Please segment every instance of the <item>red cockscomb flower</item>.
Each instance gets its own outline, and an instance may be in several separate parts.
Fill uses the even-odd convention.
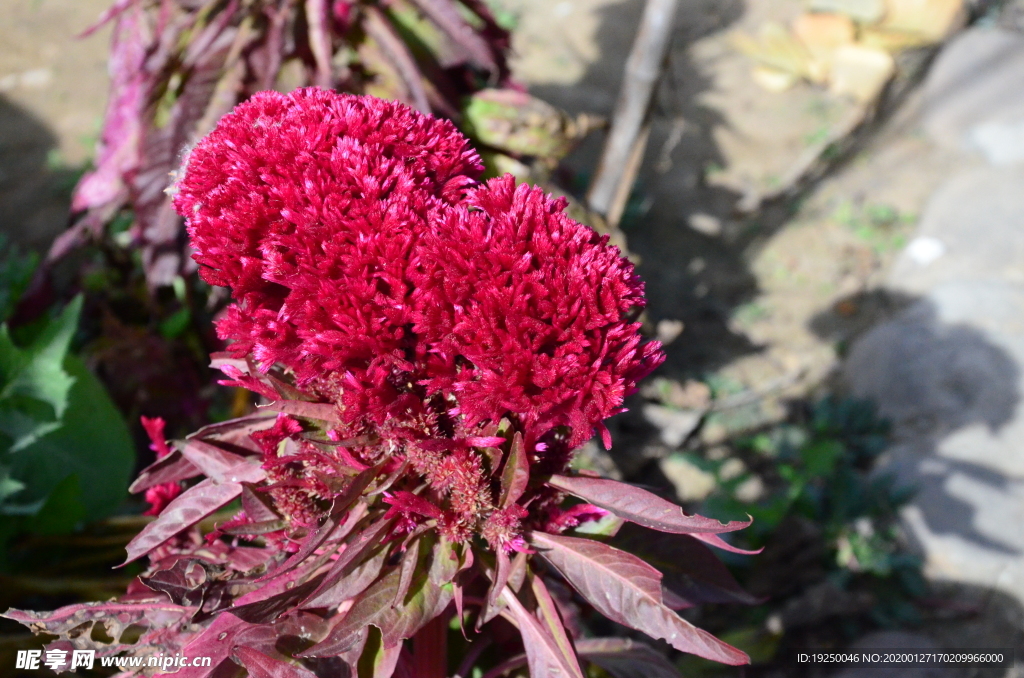
[[[90,623],[143,629],[134,647],[118,637],[101,651],[211,657],[214,665],[188,674],[200,678],[247,669],[250,676],[337,675],[371,666],[375,675],[450,676],[443,647],[449,610],[481,629],[501,613],[521,631],[522,642],[507,639],[507,629],[487,636],[500,657],[525,652],[532,676],[585,676],[545,580],[556,570],[592,608],[619,623],[666,640],[677,649],[732,664],[747,662],[746,655],[680,619],[670,607],[693,604],[679,593],[665,598],[661,574],[634,555],[588,536],[580,523],[611,538],[623,520],[684,537],[677,569],[692,576],[686,592],[698,603],[702,582],[715,582],[707,600],[734,600],[740,588],[700,542],[736,551],[717,535],[746,526],[693,516],[641,488],[568,471],[573,450],[621,408],[625,397],[663,358],[657,342],[643,343],[633,313],[643,305],[643,287],[632,266],[606,239],[564,215],[564,203],[506,177],[478,184],[479,158],[453,126],[392,103],[312,89],[289,94],[263,93],[237,108],[186,158],[174,203],[185,217],[205,280],[230,287],[234,300],[217,326],[232,352],[213,357],[229,382],[261,394],[269,411],[206,427],[171,448],[163,439],[162,422],[144,420],[160,458],[135,481],[160,514],[127,545],[129,561],[149,555],[151,565],[119,601],[40,614],[11,611],[8,616],[60,637],[50,648],[92,647]],[[241,507],[203,537],[200,522],[237,501]],[[415,635],[412,661],[402,643]]]
[[[601,236],[563,215],[564,204],[506,178],[474,186],[479,161],[464,137],[450,126],[393,103],[308,89],[288,95],[264,93],[236,109],[189,155],[175,203],[186,217],[205,279],[231,287],[237,301],[218,326],[237,356],[250,355],[265,369],[277,363],[293,373],[299,385],[340,406],[347,424],[378,427],[407,416],[425,416],[424,400],[445,395],[445,415],[458,417],[467,430],[511,416],[521,425],[530,447],[557,428],[566,427],[569,447],[580,445],[604,419],[619,411],[624,398],[661,359],[657,343],[642,344],[630,313],[643,305],[643,288],[630,263]]]

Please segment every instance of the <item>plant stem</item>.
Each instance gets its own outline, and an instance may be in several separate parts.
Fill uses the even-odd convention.
[[[447,650],[448,614],[441,614],[416,633],[413,639],[413,674],[418,678],[447,678]]]

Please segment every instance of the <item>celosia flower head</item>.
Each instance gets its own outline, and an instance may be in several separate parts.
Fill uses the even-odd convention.
[[[187,158],[174,204],[185,217],[205,280],[230,287],[236,302],[217,326],[237,357],[252,356],[264,370],[278,364],[318,398],[337,404],[350,436],[418,420],[441,418],[470,435],[509,416],[533,447],[556,435],[572,448],[586,440],[605,418],[620,411],[624,397],[662,360],[657,343],[642,344],[632,313],[643,305],[643,286],[630,264],[606,239],[564,215],[564,203],[506,177],[479,184],[480,161],[466,139],[451,125],[392,102],[305,88],[288,95],[264,92],[236,109]]]

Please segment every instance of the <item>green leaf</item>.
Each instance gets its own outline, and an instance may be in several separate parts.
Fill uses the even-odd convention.
[[[167,339],[173,339],[181,335],[188,327],[191,320],[191,315],[189,307],[183,307],[159,323],[159,331],[162,336]]]
[[[8,497],[25,488],[24,484],[10,477],[10,467],[3,465],[0,469],[0,504]]]
[[[10,244],[6,235],[0,232],[0,322],[6,321],[13,312],[22,295],[29,285],[38,263],[38,256],[34,253],[23,254],[19,252],[17,245]]]
[[[9,452],[19,452],[61,426],[60,419],[64,412],[73,380],[63,369],[63,362],[77,325],[81,307],[81,298],[77,298],[55,319],[49,321],[38,336],[24,350],[15,345],[6,325],[0,326],[0,430],[9,440]]]
[[[72,384],[60,428],[50,432],[27,447],[9,456],[10,477],[26,487],[9,499],[17,499],[18,507],[0,503],[0,512],[8,515],[20,513],[17,508],[38,504],[40,509],[62,482],[76,474],[81,491],[79,498],[85,520],[97,520],[113,513],[126,498],[128,482],[134,463],[134,450],[127,426],[102,385],[76,356],[69,355],[64,360],[64,368]]]
[[[806,473],[811,477],[825,477],[832,473],[836,464],[845,452],[845,447],[842,442],[834,439],[824,439],[815,442],[802,449],[801,456],[805,466]]]
[[[72,337],[77,327],[83,299],[78,296],[54,321],[50,322],[41,335],[27,349],[19,349],[12,340],[6,325],[0,327],[0,378],[4,379],[0,393],[0,405],[16,396],[23,396],[49,404],[53,409],[56,419],[61,417],[67,405],[68,394],[74,381],[64,370],[62,366]]]
[[[36,534],[49,535],[66,533],[71,531],[87,518],[83,504],[81,488],[77,474],[72,474],[61,480],[51,493],[37,514],[28,519],[25,524],[26,531]]]

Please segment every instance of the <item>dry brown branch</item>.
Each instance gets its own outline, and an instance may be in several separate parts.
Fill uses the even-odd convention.
[[[652,98],[661,75],[670,43],[674,16],[679,0],[647,0],[639,28],[626,64],[623,81],[613,114],[611,127],[587,199],[590,208],[604,216],[613,230],[617,227],[631,188],[640,167],[648,135],[649,126],[647,120]]]

